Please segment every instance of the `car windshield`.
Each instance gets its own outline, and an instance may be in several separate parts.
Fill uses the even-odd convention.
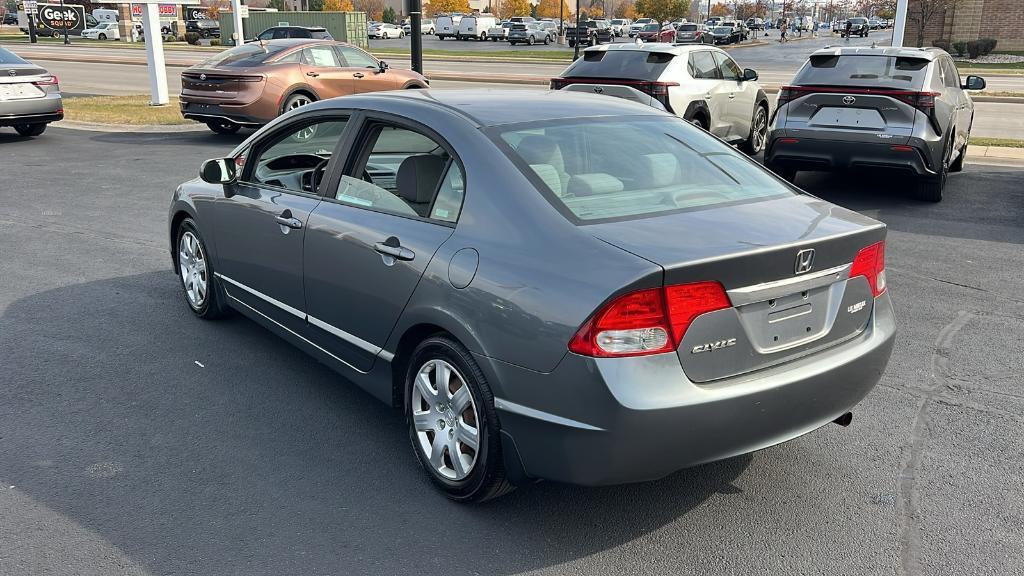
[[[651,52],[644,50],[589,50],[584,52],[583,57],[577,60],[563,72],[563,77],[608,78],[623,78],[641,80],[656,80],[660,77],[674,57],[671,53],[657,52]]]
[[[731,33],[732,29],[730,27],[724,26],[718,26],[720,27],[715,27],[713,31],[716,33],[721,34],[726,34]]]
[[[614,19],[610,22],[614,25],[621,25],[625,23],[625,20],[619,19]]]
[[[695,24],[682,24],[678,29],[679,31],[688,32],[696,31],[699,27]]]
[[[743,154],[680,119],[657,115],[614,119],[576,118],[556,123],[540,122],[498,128],[495,135],[505,151],[546,197],[572,220],[583,223],[612,219],[631,218],[750,202],[796,194]]]
[[[4,48],[0,47],[0,65],[9,64],[27,64],[29,63]]]
[[[292,45],[272,45],[255,43],[242,45],[220,53],[202,62],[199,66],[210,67],[216,66],[239,67],[258,66],[275,55],[290,48]]]
[[[648,24],[644,26],[643,31],[658,31],[660,27],[656,24]]]
[[[823,55],[811,57],[794,78],[794,83],[798,85],[824,85],[911,88],[922,86],[928,63],[927,59],[871,55]]]

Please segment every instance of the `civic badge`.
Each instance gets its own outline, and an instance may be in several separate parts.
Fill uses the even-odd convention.
[[[851,105],[855,103],[856,102],[856,98],[852,96],[845,96],[842,100],[842,102],[846,105]]]
[[[795,267],[795,274],[799,275],[800,274],[806,273],[811,271],[813,267],[814,253],[815,253],[814,249],[806,249],[798,252],[796,256]]]
[[[205,74],[200,74],[199,79],[200,77],[200,80],[204,81],[207,79],[207,75]]]

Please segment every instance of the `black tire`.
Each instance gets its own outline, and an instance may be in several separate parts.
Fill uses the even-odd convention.
[[[764,103],[758,103],[755,107],[752,119],[750,132],[748,135],[748,139],[741,144],[741,150],[751,156],[756,155],[764,149],[767,141],[768,121],[768,106]],[[755,134],[756,130],[760,134]]]
[[[928,202],[937,203],[941,201],[948,174],[950,170],[950,159],[952,152],[952,134],[952,130],[945,148],[942,161],[937,175],[924,177],[918,181],[915,191],[915,196],[918,200]]]
[[[576,42],[572,40],[568,41],[568,46],[569,48],[573,48],[576,46]]]
[[[550,43],[550,36],[546,35],[543,41],[544,46],[545,45],[549,45]]]
[[[176,261],[178,265],[178,278],[183,290],[183,297],[190,310],[198,317],[208,320],[216,319],[225,315],[227,311],[220,293],[220,288],[216,279],[212,262],[204,242],[192,218],[186,218],[179,226],[176,236]],[[182,240],[186,233],[191,233],[196,240],[203,256],[204,270],[207,286],[205,299],[197,305],[190,299],[186,285],[186,281],[181,259],[181,252]]]
[[[459,343],[447,335],[440,334],[431,337],[419,344],[412,353],[406,369],[404,390],[407,425],[410,441],[417,459],[432,483],[450,499],[461,502],[481,502],[506,494],[515,488],[507,481],[501,449],[500,429],[492,393],[484,375],[468,351]],[[457,384],[456,391],[464,386],[468,387],[473,403],[465,409],[473,416],[477,431],[478,446],[472,468],[464,478],[458,480],[447,477],[433,467],[415,425],[414,410],[431,410],[430,406],[422,401],[418,407],[413,406],[413,390],[420,370],[433,360],[441,360],[453,367],[462,377],[462,385],[453,374],[448,389],[450,394],[452,384]],[[463,426],[468,420],[464,411],[453,418]],[[450,411],[438,413],[439,420],[446,420]],[[425,441],[433,442],[429,432],[424,432]],[[457,428],[448,423],[450,437]],[[441,463],[446,453],[451,462],[450,450],[441,454]],[[460,454],[469,454],[461,447]]]
[[[387,32],[386,31],[381,33],[381,38],[385,40],[389,39]]]
[[[25,124],[15,125],[14,128],[18,134],[24,137],[33,137],[42,135],[45,131],[47,127],[47,123],[34,123],[32,124]]]
[[[207,122],[207,125],[210,130],[218,134],[229,135],[237,133],[240,129],[240,125],[224,121],[226,122]]]
[[[535,40],[533,36],[532,35],[527,38],[527,44],[528,46],[532,46],[535,44]]]
[[[705,131],[709,130],[709,125],[702,114],[698,114],[686,120],[695,126]]]
[[[444,36],[440,35],[437,35],[437,37],[439,41],[443,41],[444,40]]]

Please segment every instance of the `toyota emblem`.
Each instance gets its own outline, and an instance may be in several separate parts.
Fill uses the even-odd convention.
[[[598,86],[593,88],[593,91],[598,94],[602,94],[604,90],[603,89],[602,87]]]
[[[12,69],[8,71],[8,75],[13,77],[17,75],[17,71]]]
[[[842,102],[846,105],[851,105],[855,103],[856,101],[855,97],[851,96],[845,96],[842,100]]]
[[[200,77],[200,80],[204,81],[207,79],[207,75],[205,74],[200,74],[199,79]]]

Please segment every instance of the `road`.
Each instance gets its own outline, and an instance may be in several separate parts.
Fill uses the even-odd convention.
[[[889,223],[888,282],[901,326],[895,354],[880,384],[857,409],[849,429],[832,425],[779,447],[686,471],[653,483],[591,490],[541,482],[483,506],[455,505],[433,491],[416,466],[400,416],[249,320],[199,321],[187,310],[171,270],[164,225],[172,187],[194,175],[201,160],[226,154],[241,138],[202,134],[110,134],[51,128],[43,138],[21,141],[9,129],[0,133],[5,182],[0,188],[0,509],[0,575],[421,574],[469,575],[822,574],[936,576],[1020,573],[1024,562],[1024,456],[1020,448],[1024,409],[1024,303],[1020,296],[1024,249],[1024,170],[973,164],[951,178],[944,202],[932,206],[907,199],[900,182],[803,175],[798,182],[814,193]]]
[[[49,70],[60,78],[62,89],[69,95],[138,94],[148,93],[149,88],[147,70],[140,66],[109,64],[50,61],[45,64]],[[1005,138],[1024,138],[1024,106],[1016,104],[978,102],[975,123],[972,133],[977,136]],[[493,84],[433,80],[432,87],[440,89],[490,87],[504,90],[527,89],[545,89],[538,85]],[[180,67],[169,67],[167,71],[168,85],[174,94],[180,89]]]
[[[867,46],[874,42],[885,45],[892,36],[889,31],[866,38],[853,38],[848,42],[832,37],[807,39],[780,45],[773,36],[771,44],[731,49],[733,55],[742,66],[757,69],[763,85],[774,88],[788,82],[810,53],[826,45]],[[490,62],[471,61],[453,56],[445,61],[427,59],[424,64],[426,75],[458,73],[462,75],[527,79],[548,78],[557,75],[565,68],[563,64]],[[4,46],[25,57],[49,64],[53,58],[72,58],[92,64],[111,59],[141,64],[145,63],[145,51],[122,48],[112,48],[90,45],[85,41],[78,41],[69,48],[62,45],[40,44],[33,46],[22,44]],[[450,40],[441,42],[429,37],[424,43],[435,43],[437,48],[477,50],[484,49],[508,51],[509,46],[490,42],[454,41]],[[987,90],[1003,92],[1024,92],[1024,76],[989,76]],[[210,56],[210,52],[174,49],[166,52],[168,64],[193,65]],[[396,40],[372,41],[372,45],[400,48],[408,44],[408,39]],[[551,46],[522,47],[523,51],[545,50],[552,51],[566,51],[565,47]],[[410,67],[409,60],[399,57],[385,57],[393,66]]]

